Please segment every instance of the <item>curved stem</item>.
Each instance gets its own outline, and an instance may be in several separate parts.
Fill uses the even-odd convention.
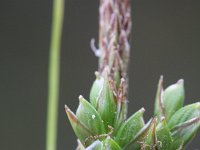
[[[60,62],[60,53],[61,37],[62,27],[64,15],[64,0],[53,0],[53,12],[52,21],[51,40],[50,48],[49,63],[49,68],[48,87],[48,94],[47,121],[46,140],[46,150],[56,150],[57,134],[57,128],[58,108],[59,90]]]

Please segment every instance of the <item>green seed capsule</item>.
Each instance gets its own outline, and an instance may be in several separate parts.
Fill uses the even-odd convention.
[[[141,150],[141,149],[143,145],[143,143],[145,147],[145,143],[144,141],[147,137],[148,136],[150,131],[153,127],[154,125],[155,127],[156,121],[157,119],[155,118],[153,119],[151,119],[137,134],[132,138],[130,142],[126,144],[126,146],[122,149],[127,150]]]
[[[164,114],[167,121],[168,121],[175,112],[183,106],[184,98],[184,82],[183,80],[179,80],[177,83],[170,86],[164,91],[163,96],[163,100]]]
[[[171,118],[168,122],[168,127],[169,125],[170,130],[174,128],[177,125],[179,125],[191,119],[196,117],[200,117],[200,102],[196,102],[198,103],[192,103],[194,104],[187,105],[177,111]]]
[[[84,144],[86,139],[91,136],[93,135],[89,129],[79,120],[78,119],[74,113],[65,105],[65,107],[66,113],[68,117],[74,131],[76,135],[79,139],[84,146]]]
[[[171,118],[168,123],[168,125],[172,133],[172,136],[174,140],[174,142],[179,143],[177,144],[182,143],[184,147],[188,142],[192,140],[200,126],[200,102],[196,102],[198,103],[191,104],[184,107],[177,111]]]
[[[122,147],[123,147],[130,142],[130,141],[139,131],[144,125],[143,114],[145,110],[144,109],[143,107],[142,109],[141,109],[130,117],[127,121],[125,121],[119,129],[116,136],[115,141]]]
[[[91,131],[93,135],[97,135],[105,133],[104,125],[102,120],[99,114],[92,105],[88,102],[81,96],[79,96],[80,103],[76,113],[77,118]]]

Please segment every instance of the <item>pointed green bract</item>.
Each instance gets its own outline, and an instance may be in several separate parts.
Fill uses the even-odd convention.
[[[143,107],[142,109],[141,109],[130,117],[127,121],[125,121],[119,129],[116,136],[115,141],[122,147],[123,147],[130,142],[130,141],[139,131],[144,125],[143,114],[145,110],[144,109]]]
[[[183,106],[185,92],[184,94],[184,81],[182,79],[177,82],[177,83],[170,86],[164,91],[163,96],[163,100],[164,114],[166,118],[166,120],[169,120],[174,113]]]
[[[92,135],[98,135],[104,133],[105,133],[104,125],[102,120],[99,114],[92,105],[81,96],[78,98],[80,99],[80,103],[76,113],[77,118],[94,134]]]
[[[89,129],[81,122],[78,119],[72,111],[66,106],[65,105],[65,109],[69,120],[76,135],[78,137],[82,144],[84,144],[86,139],[91,136],[93,135]]]
[[[160,117],[164,116],[164,111],[162,98],[163,88],[163,76],[160,76],[160,78],[158,84],[156,95],[154,109],[154,115],[159,117],[160,119]]]

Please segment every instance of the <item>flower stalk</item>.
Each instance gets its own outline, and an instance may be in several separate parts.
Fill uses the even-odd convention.
[[[59,93],[59,86],[60,66],[60,52],[61,38],[62,28],[64,13],[64,0],[54,0],[53,3],[52,25],[51,37],[50,48],[49,62],[48,91],[48,100],[47,113],[46,142],[46,150],[56,150],[57,134],[58,107]]]

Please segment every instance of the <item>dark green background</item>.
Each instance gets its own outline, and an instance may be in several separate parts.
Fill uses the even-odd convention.
[[[49,43],[50,39],[52,1],[46,0],[1,0],[0,7],[0,110],[0,150],[45,150],[45,144],[46,118],[47,104],[47,83]],[[200,40],[200,0],[132,0],[132,14],[133,21],[131,58],[130,69],[129,115],[133,113],[143,106],[146,110],[145,116],[146,120],[151,116],[154,102],[154,97],[159,76],[163,74],[165,78],[164,86],[166,86],[175,82],[180,78],[184,78],[186,87],[186,104],[195,102],[200,100]],[[78,97],[81,93],[87,99],[92,82],[95,78],[93,73],[97,68],[97,59],[91,51],[89,46],[90,38],[98,38],[98,0],[66,0],[66,7],[62,45],[61,76],[58,130],[58,150],[68,150],[75,149],[76,145],[76,139],[64,111],[64,104],[68,104],[73,111],[78,107]],[[200,149],[199,134],[188,149]]]

